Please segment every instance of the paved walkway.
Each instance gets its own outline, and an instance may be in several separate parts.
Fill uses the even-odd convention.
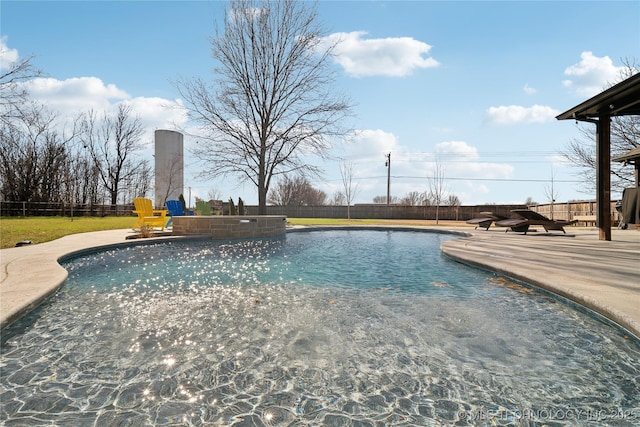
[[[640,337],[640,232],[635,230],[612,230],[612,241],[598,241],[598,230],[570,226],[566,235],[556,232],[547,233],[542,230],[524,235],[510,232],[505,234],[504,229],[474,230],[468,227],[431,227],[435,229],[469,233],[469,236],[445,242],[442,246],[443,252],[453,258],[466,263],[477,265],[538,286],[566,297],[603,315]],[[132,230],[111,230],[67,236],[52,242],[29,246],[0,250],[1,273],[0,278],[0,327],[7,325],[39,304],[59,287],[67,277],[67,272],[56,262],[60,257],[75,252],[103,246],[124,245],[142,241],[125,240]]]

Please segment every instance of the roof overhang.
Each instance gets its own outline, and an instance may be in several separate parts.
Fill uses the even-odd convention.
[[[611,159],[612,161],[621,162],[629,162],[636,161],[640,160],[640,147],[631,150],[624,154]]]
[[[602,92],[595,96],[557,116],[557,120],[583,120],[596,119],[602,116],[613,116],[640,115],[640,72]]]

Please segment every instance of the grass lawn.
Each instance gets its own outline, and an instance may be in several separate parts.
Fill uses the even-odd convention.
[[[17,242],[24,240],[29,240],[34,243],[41,243],[57,239],[66,235],[94,231],[131,228],[136,221],[136,217],[133,216],[129,217],[76,217],[72,219],[67,217],[29,217],[25,218],[15,217],[4,217],[0,218],[0,248],[5,248],[14,247]]]
[[[34,243],[41,243],[57,239],[66,235],[85,232],[115,229],[127,229],[132,227],[136,220],[136,216],[124,217],[76,217],[72,219],[67,217],[4,217],[0,218],[0,248],[13,248],[18,241],[29,240]],[[287,218],[288,222],[293,225],[408,225],[416,226],[429,225],[436,225],[434,220],[406,220],[348,219],[298,218]],[[443,226],[460,225],[465,225],[465,222],[447,221],[439,221],[439,225]]]

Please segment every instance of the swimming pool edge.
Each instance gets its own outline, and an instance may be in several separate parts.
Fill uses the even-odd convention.
[[[116,247],[155,243],[175,239],[191,239],[212,238],[208,236],[167,236],[145,239],[127,240],[126,236],[132,230],[111,230],[66,236],[55,241],[29,246],[1,250],[2,276],[0,283],[0,329],[4,328],[40,305],[59,289],[67,277],[67,271],[60,265],[61,261],[84,254]],[[531,270],[524,271],[516,265],[499,258],[489,261],[476,253],[473,248],[465,247],[469,241],[480,241],[489,234],[475,232],[465,227],[411,226],[390,225],[380,226],[357,226],[304,226],[287,228],[287,233],[329,230],[354,230],[361,229],[414,231],[455,235],[461,238],[447,241],[441,245],[441,251],[452,259],[486,269],[490,269],[500,274],[526,282],[565,298],[573,302],[605,317],[636,337],[640,337],[640,321],[599,299],[540,278],[540,274],[533,274]],[[527,236],[512,235],[519,244],[527,246]],[[633,297],[640,301],[640,284],[638,286]],[[554,276],[556,283],[561,280]]]
[[[551,273],[541,274],[540,270],[530,268],[522,263],[515,262],[507,256],[486,257],[486,254],[476,252],[466,244],[474,241],[472,237],[467,243],[463,240],[444,242],[441,246],[442,253],[449,258],[457,262],[496,273],[530,285],[554,296],[565,300],[586,311],[601,317],[626,334],[632,335],[634,339],[640,342],[640,322],[637,315],[635,317],[604,302],[602,298],[595,296],[599,289],[592,289],[589,293],[585,292],[583,283],[578,283],[587,279],[574,275],[569,265],[566,273],[555,270]],[[604,284],[595,284],[596,288],[604,288]],[[640,302],[640,298],[635,299]]]

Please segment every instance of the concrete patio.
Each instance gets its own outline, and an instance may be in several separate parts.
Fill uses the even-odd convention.
[[[546,232],[539,226],[538,231],[524,235],[510,232],[505,234],[504,229],[475,230],[472,237],[452,240],[444,243],[441,248],[445,254],[462,262],[491,270],[536,286],[566,298],[592,310],[613,321],[640,338],[640,232],[633,230],[612,230],[612,241],[599,241],[597,228],[566,227],[567,235],[560,232]]]

